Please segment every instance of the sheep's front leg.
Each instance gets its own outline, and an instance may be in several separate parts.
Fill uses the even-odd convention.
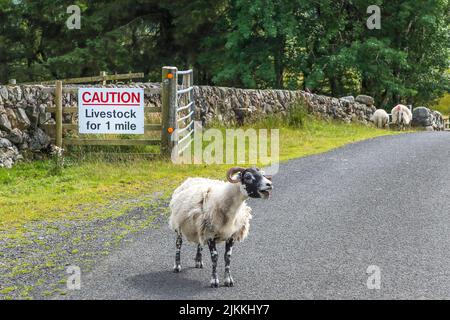
[[[225,275],[224,282],[225,286],[230,287],[234,286],[234,282],[230,272],[231,257],[233,244],[234,244],[234,240],[231,238],[226,241],[225,248],[224,261],[225,259]]]
[[[198,243],[197,250],[197,251],[195,259],[195,267],[198,268],[203,268],[202,253],[202,246],[199,244]]]
[[[212,271],[211,282],[210,280],[211,287],[216,287],[216,289],[219,285],[219,280],[217,274],[217,269],[218,253],[216,249],[216,243],[214,239],[210,239],[209,241],[208,239],[208,246],[211,254],[212,266]]]
[[[182,241],[182,237],[181,233],[177,232],[176,245],[175,264],[174,268],[174,272],[180,272],[181,270],[181,251]]]

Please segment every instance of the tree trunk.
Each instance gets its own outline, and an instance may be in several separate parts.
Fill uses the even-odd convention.
[[[342,95],[342,90],[341,85],[338,79],[334,76],[330,76],[329,79],[330,86],[331,92],[331,96],[336,97],[340,97],[338,96]]]
[[[383,97],[380,108],[384,108],[384,110],[387,105],[389,101],[390,95],[389,90],[385,90],[384,95],[383,93]]]
[[[283,89],[284,87],[283,77],[285,65],[284,67],[285,38],[283,36],[279,36],[275,39],[274,54],[274,58],[275,80],[275,88],[278,89]]]

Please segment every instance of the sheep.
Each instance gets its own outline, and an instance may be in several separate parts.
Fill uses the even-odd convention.
[[[375,125],[379,128],[384,128],[389,126],[389,116],[387,112],[383,109],[377,109],[372,116],[370,120],[374,122]]]
[[[230,273],[230,265],[232,248],[235,242],[239,242],[245,239],[249,233],[250,219],[252,218],[251,209],[246,203],[248,197],[269,199],[272,189],[272,178],[263,174],[258,168],[251,168],[233,167],[227,171],[227,182],[203,178],[188,178],[174,191],[170,204],[171,214],[169,220],[169,227],[176,232],[176,248],[174,272],[181,272],[181,248],[184,236],[189,242],[197,244],[197,253],[195,259],[195,268],[203,268],[202,255],[202,246],[207,244],[209,248],[212,262],[211,287],[218,287],[219,281],[216,270],[217,266],[218,255],[215,244],[225,242],[225,273],[224,282],[225,286],[230,287],[234,285],[234,281]]]
[[[396,124],[401,130],[405,129],[406,127],[410,127],[412,119],[412,115],[411,111],[407,106],[400,104],[398,104],[393,108],[391,112],[392,116],[392,122]]]

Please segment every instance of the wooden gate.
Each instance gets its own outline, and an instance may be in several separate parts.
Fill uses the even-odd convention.
[[[55,123],[43,125],[55,144],[60,147],[75,145],[79,145],[83,146],[92,145],[97,146],[101,145],[108,146],[133,146],[160,145],[161,154],[169,156],[176,143],[190,143],[187,137],[192,136],[193,128],[194,107],[193,90],[193,74],[192,70],[182,71],[178,71],[176,67],[163,67],[162,72],[162,83],[161,88],[144,88],[144,95],[153,94],[157,94],[161,96],[161,102],[162,108],[144,106],[144,113],[161,113],[161,124],[147,123],[144,124],[145,133],[152,131],[157,131],[161,132],[160,138],[145,139],[124,139],[76,138],[64,137],[63,134],[66,130],[76,130],[78,133],[78,123],[64,123],[63,118],[63,114],[69,114],[78,113],[78,107],[63,107],[63,93],[71,93],[78,96],[78,88],[63,87],[63,81],[59,80],[55,82],[55,107],[46,107],[46,111],[54,114]],[[184,136],[179,142],[171,136],[175,133],[181,133],[188,130],[189,134]],[[178,75],[181,75],[182,82],[181,89],[179,89],[178,82]],[[99,81],[95,76],[91,78],[81,78],[87,82],[91,79],[96,78],[92,81]],[[178,108],[179,103],[186,103]],[[189,119],[189,125],[184,122]],[[183,123],[186,125],[180,128]]]

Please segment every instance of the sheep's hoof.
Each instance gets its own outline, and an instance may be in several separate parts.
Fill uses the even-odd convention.
[[[231,276],[227,276],[229,277],[226,277],[224,281],[224,285],[227,287],[233,287],[234,285],[234,281]]]
[[[195,268],[203,268],[203,262],[201,261],[195,261]]]
[[[211,287],[214,288],[218,288],[219,286],[219,279],[217,278],[212,278],[210,282]]]
[[[181,270],[181,265],[175,265],[173,269],[173,270],[175,273],[179,273]]]

